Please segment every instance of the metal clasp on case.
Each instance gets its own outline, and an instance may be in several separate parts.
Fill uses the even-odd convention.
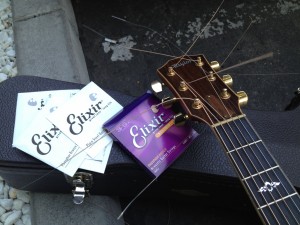
[[[83,172],[78,172],[72,177],[67,176],[66,178],[68,182],[69,183],[70,183],[72,187],[73,199],[74,204],[79,204],[83,203],[84,199],[87,196],[85,195],[89,196],[89,190],[92,186],[93,182],[93,178],[92,174]]]

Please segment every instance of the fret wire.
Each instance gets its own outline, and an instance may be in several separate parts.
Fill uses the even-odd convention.
[[[231,153],[246,147],[248,147],[257,143],[262,142],[262,140],[258,140],[260,141],[255,141],[246,145],[244,145],[235,149],[227,151],[227,153]]]
[[[249,179],[250,178],[254,178],[252,177],[259,175],[257,174],[261,174],[267,172],[276,168],[279,168],[279,165],[272,167],[266,170],[259,172],[256,174],[254,174],[252,175],[242,179],[243,181]]]
[[[251,173],[246,165],[244,160],[242,156],[240,155],[239,151],[235,151],[238,155],[240,159],[244,165],[246,169],[250,175],[250,177],[252,177],[252,173]],[[259,202],[248,183],[246,181],[245,183],[251,192],[254,199],[256,199],[258,206],[261,204]],[[221,126],[226,134],[227,137],[231,143],[232,147],[233,145],[235,149],[236,148],[235,145],[226,131],[226,130],[222,124]],[[247,156],[247,157],[254,168],[257,172],[259,172],[249,156],[245,150],[244,147],[241,147],[244,151]],[[236,134],[233,130],[229,123],[228,124],[228,125],[231,131],[241,146],[241,143]],[[238,128],[238,129],[242,135],[243,139],[244,137],[246,142],[248,141],[246,139],[236,124],[234,119],[234,121],[231,122],[234,123],[236,128]],[[277,217],[273,211],[272,208],[269,208],[273,215],[273,216],[278,223],[279,223]],[[264,200],[267,206],[269,203],[269,202],[263,194],[261,196]],[[287,220],[281,209],[278,204],[278,209],[280,210],[283,217]],[[257,189],[259,189],[259,187],[256,181],[256,180],[253,179],[253,183],[254,182]],[[229,154],[231,157],[234,162],[235,160],[236,165],[239,165],[231,154]],[[263,184],[264,182],[263,180],[259,173],[258,177],[259,176]],[[274,201],[275,201],[275,199],[271,192],[270,194],[271,196]],[[227,150],[228,148],[224,141],[223,142],[226,147]],[[241,175],[243,176],[242,173],[241,171]],[[220,137],[222,138],[221,134]],[[257,160],[259,161],[258,157]]]
[[[245,183],[245,186],[248,186],[248,191],[252,194],[253,198],[253,200],[255,200],[257,205],[259,206],[260,205],[258,201],[258,200],[253,192],[253,191],[248,183]],[[218,134],[218,136],[222,142],[225,148],[228,149],[228,148],[223,138],[217,129],[216,127],[215,130]],[[242,173],[243,174],[240,169],[237,165],[238,165],[237,161],[230,155],[228,156],[231,158],[232,162],[234,162],[236,166],[235,167],[240,173],[242,177]],[[234,145],[231,140],[229,136],[223,126],[224,125],[220,125],[220,127],[222,127],[227,137],[232,144],[234,147]],[[270,210],[274,217],[276,221],[278,221],[272,209],[270,207]],[[262,210],[261,213],[263,213],[266,220],[268,221],[268,219],[264,212]],[[265,198],[266,197],[262,196],[264,200],[267,204],[268,206],[268,203]],[[257,188],[259,188],[259,187],[255,181],[254,181]],[[245,165],[244,161],[241,158],[242,163]],[[251,174],[250,172],[249,174]],[[247,167],[246,168],[247,170]]]
[[[293,196],[298,195],[298,193],[296,192],[292,194],[291,194],[280,199],[276,200],[268,205],[264,205],[260,207],[256,208],[259,210],[260,210],[266,207],[276,203],[280,201],[284,201],[284,200],[292,197]]]
[[[199,97],[203,100],[209,105],[211,106],[205,99],[201,97],[197,91],[195,91],[191,85],[187,84],[188,85],[191,92],[195,95],[195,93],[193,93],[193,91],[197,93],[196,97],[197,96]],[[248,184],[246,184],[248,187],[248,189],[251,193],[254,199],[257,203],[259,206],[258,200],[257,200],[255,195]],[[234,145],[231,140],[227,133],[228,132],[224,129],[223,124],[220,124],[220,127],[222,127],[228,138],[232,144],[234,147]],[[273,215],[276,220],[277,222],[278,220],[274,213],[272,209],[270,207],[270,211],[271,211]],[[245,163],[239,153],[238,153],[241,160],[244,165],[245,165]],[[214,114],[210,112],[213,117],[218,121],[220,122],[216,116],[212,115]],[[222,138],[218,130],[216,129],[215,129],[219,135],[219,136],[222,141]],[[183,80],[181,76],[177,73],[175,72],[177,76]],[[212,107],[213,110],[217,112],[217,114],[221,116],[224,119],[222,115],[221,115]],[[237,166],[237,164],[234,158],[232,157],[231,156],[233,163],[234,161]],[[262,194],[262,196],[267,204],[268,203],[266,200],[266,199]],[[264,212],[262,212],[267,220],[268,220]],[[235,167],[240,171],[241,175],[242,173],[238,167]],[[259,187],[255,181],[255,183],[257,188],[259,188]],[[225,109],[228,111],[227,109],[224,104]],[[215,91],[216,92],[215,88],[212,86]],[[200,68],[203,70],[203,69],[201,66]],[[220,98],[218,94],[216,95]],[[232,133],[236,136],[234,132]],[[212,119],[209,116],[210,120]],[[206,74],[207,75],[205,71],[204,74]],[[221,102],[223,103],[222,99]],[[209,111],[211,110],[209,109],[208,109]],[[211,82],[210,84],[212,85]],[[225,142],[224,143],[225,145]]]
[[[192,94],[198,97],[207,104],[211,106],[214,111],[221,117],[224,119],[222,115],[217,112],[204,98],[202,98],[202,96],[197,93],[191,85],[187,84],[188,85],[190,90]],[[223,126],[223,125],[215,115],[211,112],[209,108],[208,108],[204,105],[210,113],[212,117],[213,116],[220,124],[219,127],[222,127],[228,138],[231,142],[231,140],[229,136]],[[202,71],[205,75],[209,75],[208,74],[202,67],[200,67]],[[248,187],[250,192],[251,192],[253,197],[256,198],[254,194],[250,188],[251,187]],[[175,73],[180,79],[185,80],[178,74],[175,70]],[[221,135],[219,133],[216,128],[217,133],[218,133],[220,138],[222,139]],[[233,157],[232,158],[232,159],[235,163],[237,166],[237,163]],[[242,174],[242,173],[238,167],[235,167],[239,170],[240,174]],[[245,164],[242,158],[240,157],[244,165],[246,165]],[[255,199],[258,205],[259,205],[258,201]],[[257,186],[256,184],[257,188],[259,188],[258,184]],[[273,214],[275,218],[277,217]],[[209,116],[210,120],[212,119]],[[266,200],[265,198],[265,202],[267,202]],[[197,94],[193,93],[196,92]],[[233,143],[232,144],[234,147]],[[272,211],[271,208],[270,210]]]
[[[225,110],[227,111],[228,115],[230,115],[225,105],[222,100],[222,99],[218,94],[218,93],[212,84],[210,83],[216,94],[219,98],[223,105]],[[253,137],[244,125],[241,118],[239,120],[247,132],[250,137],[251,137],[252,141],[254,141]],[[238,129],[242,135],[245,141],[247,142],[247,140],[244,136],[237,125],[235,119],[233,122]],[[247,119],[246,120],[256,135],[258,138],[259,136],[256,132],[255,130]],[[270,164],[268,160],[267,160],[257,144],[256,142],[255,144],[258,148],[265,159],[269,165],[270,167]],[[255,153],[256,152],[252,150],[252,151],[257,159],[260,163],[263,169],[265,169],[263,165]],[[296,221],[299,223],[297,219],[294,215],[286,202],[286,205],[289,209]],[[278,207],[280,210],[283,216],[285,217],[285,216],[278,204]],[[280,193],[280,191],[276,189],[276,190],[282,198],[282,193]],[[288,191],[286,189],[284,183],[283,186],[286,192],[288,193]],[[299,211],[298,207],[295,203],[293,200],[293,202],[294,204],[298,210]],[[273,171],[276,177],[279,179],[275,171]],[[245,151],[250,161],[251,163],[251,159]],[[236,136],[231,127],[230,128],[234,134]],[[269,174],[267,172],[268,177],[270,178]],[[233,107],[235,107],[236,109],[236,107],[233,103]],[[250,147],[249,145],[250,149],[252,149],[251,145]],[[271,195],[273,198],[275,197],[271,194]],[[229,122],[228,125],[230,126]],[[271,158],[273,158],[272,155]],[[261,179],[263,180],[262,177]],[[260,177],[260,174],[259,175]],[[288,179],[287,180],[288,182]],[[263,197],[263,194],[262,195]],[[271,208],[270,209],[271,211]]]
[[[285,214],[283,212],[278,204],[277,205],[276,199],[273,194],[273,192],[268,193],[271,195],[281,213],[285,219],[287,221],[288,221]],[[256,153],[251,146],[248,147],[252,150],[252,152],[255,156],[263,169],[265,170],[265,168],[263,164],[261,162]],[[248,134],[252,140],[253,142],[254,140],[254,139],[251,134],[248,130],[244,125],[242,121],[244,120],[240,119],[239,120]],[[266,158],[257,144],[256,142],[255,145],[263,156],[268,165],[271,166],[269,162]],[[247,141],[243,133],[240,129],[236,123],[236,121],[233,121],[236,127],[242,135],[245,141]],[[296,221],[298,222],[297,219],[287,203],[284,200],[285,205],[286,205]],[[281,199],[283,198],[282,194],[279,188],[277,189],[278,188],[274,189],[279,195]],[[264,179],[261,177],[261,173],[257,175],[264,183]],[[277,178],[278,179],[280,180],[274,170],[270,171],[273,172]],[[269,179],[271,180],[271,178],[268,172],[266,174]],[[283,185],[284,188],[287,193],[288,195],[289,193]],[[258,169],[255,166],[256,170]],[[253,178],[252,174],[251,177]],[[249,158],[248,154],[247,155]],[[263,197],[263,192],[262,195]],[[252,130],[254,130],[253,128]],[[251,162],[251,159],[250,160]],[[254,179],[253,180],[254,182]]]
[[[230,115],[230,114],[222,99],[218,94],[218,93],[215,88],[210,82],[211,87],[213,88],[215,92],[222,104],[225,110],[227,111],[228,115]],[[244,148],[242,148],[247,156],[250,162],[257,172],[259,172],[254,164],[248,154]],[[246,142],[247,144],[248,142],[244,135],[240,130],[236,123],[236,120],[233,120],[233,122],[235,126],[239,131],[242,136]],[[239,139],[236,135],[236,133],[235,133],[230,125],[230,123],[228,123],[229,126],[231,131],[234,135],[238,142],[239,142],[240,146],[242,146]],[[261,164],[262,168],[264,168],[259,159],[253,150],[252,151],[260,164]],[[280,205],[277,205],[281,213],[286,220],[287,220],[286,216],[284,214],[279,206]],[[236,151],[236,152],[242,160],[243,162],[244,165],[245,163],[240,154],[239,151]],[[278,219],[270,207],[270,209],[275,218],[278,222]],[[267,203],[265,196],[263,194],[261,195]],[[270,194],[275,201],[275,199],[274,197],[271,192]],[[253,179],[257,187],[259,187],[258,186],[255,180]],[[231,144],[236,148],[232,142],[230,139]],[[251,174],[248,168],[246,167],[247,171],[248,169],[249,174]],[[263,182],[261,175],[258,175],[261,179]],[[251,145],[250,147],[249,145],[250,149],[252,149]],[[278,195],[282,196],[281,193]],[[256,197],[254,194],[253,195],[256,199]],[[221,127],[225,130],[223,126]],[[253,137],[251,136],[250,136],[251,138]],[[233,155],[232,158],[233,160]],[[239,120],[241,120],[240,118]]]
[[[246,121],[254,133],[260,138],[259,136],[248,119],[246,117],[245,119]],[[298,224],[300,223],[296,217],[293,213],[292,211],[286,202],[285,202],[290,211],[297,222]],[[282,173],[283,175],[286,179],[289,185],[296,191],[293,186],[294,185],[290,184],[288,179],[284,173]],[[253,138],[251,134],[249,133],[244,124],[242,121],[240,119],[241,123],[252,139],[253,141]],[[298,212],[300,212],[299,208],[293,199],[291,199],[296,208],[297,208]],[[276,176],[278,180],[280,180],[278,176],[275,172],[274,170],[270,171],[273,172],[275,176]],[[286,192],[288,193],[287,189],[286,188],[284,182],[282,185]],[[275,159],[274,160],[272,156],[270,153],[270,157],[278,164]],[[267,150],[267,148],[263,142],[262,143],[263,145],[266,150]],[[261,152],[261,150],[257,144],[255,144],[258,148]],[[269,165],[270,167],[270,165],[269,161],[265,158],[267,162]],[[264,154],[262,155],[265,157]],[[281,170],[280,166],[279,167]],[[279,190],[278,191],[279,193]]]
[[[214,90],[216,94],[221,102],[225,110],[227,111],[228,115],[230,115],[230,114],[222,99],[218,94],[218,93],[215,88],[210,81],[211,86]],[[247,156],[252,165],[255,169],[258,173],[259,172],[246,151],[243,146],[242,148]],[[248,142],[244,135],[240,130],[240,129],[237,125],[235,120],[233,120],[233,122],[235,126],[239,131],[242,136],[246,142],[247,144]],[[233,130],[232,129],[230,125],[230,123],[228,123],[229,126],[232,132],[238,141],[240,145],[241,145],[240,141]],[[281,213],[287,222],[287,219],[285,215],[282,211],[279,205],[277,205]],[[264,167],[257,156],[253,150],[252,151],[253,153],[257,159],[261,165],[263,169]],[[270,193],[270,194],[274,200],[276,200],[275,199],[272,193]],[[239,153],[239,151],[236,151],[239,156],[242,160],[243,161]],[[282,198],[282,194],[277,190],[276,190],[279,194]],[[265,197],[263,194],[261,195],[265,200],[267,202]],[[273,211],[272,212],[273,214],[277,221],[278,221]],[[263,182],[264,182],[260,174],[258,176],[260,177]],[[249,134],[252,140],[253,141],[254,141],[251,135]],[[255,180],[253,179],[256,185],[257,187],[257,184]],[[251,145],[250,147],[249,145],[250,149],[252,149]],[[288,208],[290,207],[286,204],[286,205]],[[289,209],[292,214],[293,214],[291,210]],[[269,178],[270,178],[268,174],[267,174]],[[256,198],[254,194],[253,196]],[[240,121],[242,120],[240,119],[239,119]],[[230,142],[232,142],[231,139]],[[245,164],[245,162],[242,163]],[[271,207],[270,210],[272,210]],[[248,130],[247,132],[249,133]],[[234,144],[233,146],[235,147]],[[232,158],[233,160],[233,155]],[[293,216],[295,217],[294,214]],[[248,171],[248,168],[247,169]]]
[[[216,88],[213,86],[211,82],[210,83],[211,87],[213,88],[215,92],[222,104],[225,110],[227,111],[228,115],[230,115],[230,114],[222,99],[218,94],[220,92],[217,92]],[[243,133],[237,125],[235,120],[233,120],[233,122],[235,126],[238,130],[245,141],[247,144],[248,142]],[[257,169],[255,165],[251,160],[251,159],[248,154],[244,148],[243,146],[242,148],[247,156],[252,165],[255,169],[258,173],[259,172]],[[229,126],[231,131],[234,135],[239,143],[241,147],[242,145],[239,139],[236,135],[229,123],[228,124]],[[255,151],[253,151],[251,146],[249,146],[256,158],[261,165],[264,170],[264,167],[255,153]],[[278,204],[278,206],[283,216],[285,217],[285,216]],[[240,158],[243,160],[240,155],[239,152],[240,151],[236,151]],[[254,141],[252,137],[249,133],[248,131],[247,131],[252,140],[253,141]],[[271,192],[270,194],[274,200],[275,199]],[[260,177],[262,181],[264,181],[263,180],[260,174],[258,176]],[[281,197],[282,197],[281,193],[278,192]],[[266,200],[263,194],[262,195],[265,200]],[[242,121],[242,119],[240,119],[238,120]],[[255,181],[256,185],[257,187],[257,183]],[[269,178],[270,178],[268,174],[267,174]],[[244,162],[243,162],[244,164],[246,163]],[[233,146],[235,147],[234,144]],[[243,123],[242,124],[243,126]]]

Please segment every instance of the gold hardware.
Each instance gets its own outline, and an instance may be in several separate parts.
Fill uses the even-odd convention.
[[[213,71],[210,71],[208,76],[207,76],[209,81],[215,81],[216,79],[216,78],[213,73]]]
[[[240,91],[236,93],[239,99],[239,105],[242,107],[246,105],[248,101],[248,97],[247,95],[244,91]]]
[[[185,82],[184,81],[180,81],[180,83],[179,90],[182,91],[186,91],[188,88]]]
[[[172,67],[168,67],[168,76],[174,76],[175,74],[175,72],[173,68]]]
[[[202,67],[204,64],[202,61],[201,57],[197,57],[196,65],[200,67]]]
[[[223,75],[222,79],[225,84],[230,87],[232,87],[233,81],[232,77],[228,74],[227,75]]]
[[[188,115],[184,115],[181,113],[179,113],[175,115],[174,118],[174,124],[177,126],[181,126],[185,124],[186,120],[190,119],[189,118]]]
[[[224,99],[229,99],[231,95],[230,96],[230,92],[229,94],[227,88],[223,88],[221,93],[220,94],[221,98]]]
[[[202,108],[202,104],[199,98],[195,98],[197,99],[194,99],[194,101],[192,105],[192,106],[194,109],[198,109]]]
[[[220,64],[216,61],[212,61],[210,64],[211,68],[215,70],[215,71],[219,71],[220,69]]]

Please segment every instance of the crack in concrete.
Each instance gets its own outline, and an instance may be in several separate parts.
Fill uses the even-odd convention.
[[[55,8],[57,9],[53,9],[49,11],[37,13],[38,14],[28,15],[14,19],[14,22],[26,21],[31,19],[46,15],[51,14],[53,13],[61,10],[62,11],[66,14],[65,10],[64,10],[61,8]]]

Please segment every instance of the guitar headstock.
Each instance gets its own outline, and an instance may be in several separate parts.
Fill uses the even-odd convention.
[[[164,84],[170,89],[175,97],[179,99],[183,108],[189,117],[195,120],[200,120],[205,122],[209,125],[212,126],[218,123],[227,121],[228,119],[243,115],[243,114],[240,108],[241,100],[241,93],[236,93],[227,85],[230,85],[230,78],[227,76],[222,79],[216,72],[214,68],[218,67],[213,63],[209,63],[203,55],[186,55],[188,56],[178,57],[170,60],[160,68],[157,71]],[[246,96],[242,99],[245,100]]]

